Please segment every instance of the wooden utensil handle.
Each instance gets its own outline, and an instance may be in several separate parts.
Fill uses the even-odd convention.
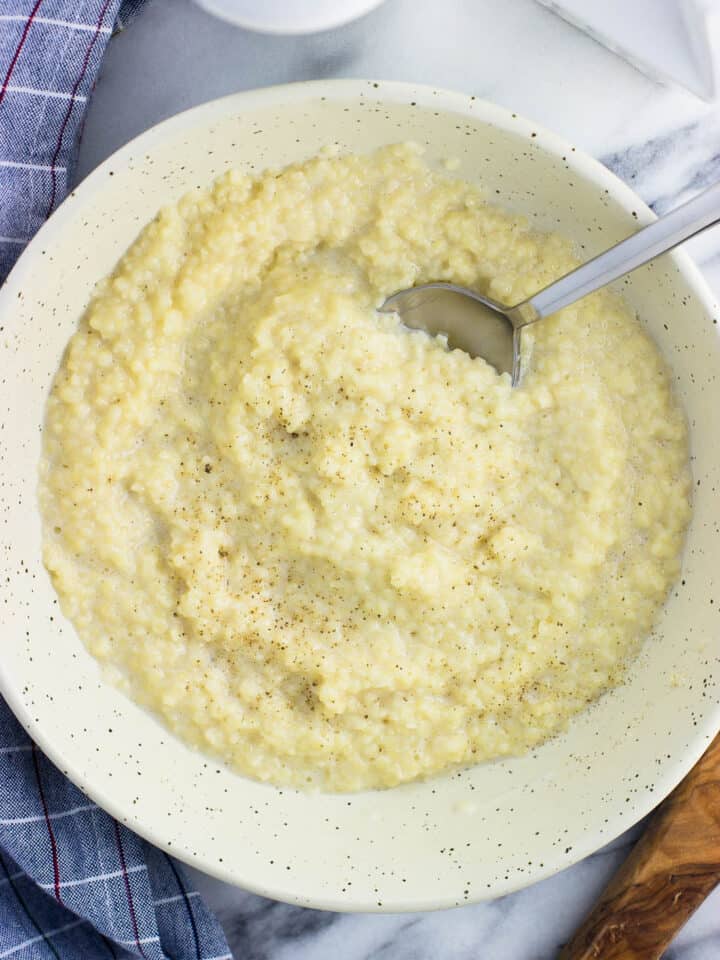
[[[681,927],[720,881],[720,734],[687,776],[654,813],[646,830],[575,935],[562,951],[559,960],[657,960]]]

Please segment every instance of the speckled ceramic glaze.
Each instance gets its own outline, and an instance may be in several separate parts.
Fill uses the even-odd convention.
[[[68,198],[30,245],[0,293],[2,372],[0,403],[4,439],[0,452],[0,573],[3,581],[1,690],[27,729],[63,771],[113,814],[155,843],[212,874],[270,896],[305,905],[345,910],[412,910],[450,906],[506,893],[582,858],[648,812],[683,776],[720,726],[720,669],[718,656],[720,539],[717,485],[720,469],[716,427],[720,398],[720,354],[716,307],[697,272],[682,252],[666,257],[622,281],[624,292],[669,361],[692,428],[694,511],[681,579],[625,685],[609,694],[574,722],[569,732],[521,759],[484,765],[425,783],[349,796],[298,793],[248,781],[185,747],[151,717],[101,680],[99,669],[62,616],[41,559],[35,488],[44,404],[52,377],[95,282],[109,270],[156,209],[233,166],[253,171],[307,157],[331,141],[356,152],[407,138],[424,143],[431,160],[456,155],[461,161],[459,176],[484,183],[490,196],[540,226],[570,235],[589,257],[653,217],[633,193],[603,167],[560,140],[499,108],[461,95],[397,84],[335,81],[274,88],[225,98],[180,115],[151,130],[110,158]]]

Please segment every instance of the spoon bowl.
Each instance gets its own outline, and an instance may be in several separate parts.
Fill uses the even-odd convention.
[[[514,323],[510,311],[494,301],[466,288],[448,283],[437,282],[402,290],[387,298],[380,308],[380,312],[397,313],[406,327],[446,337],[449,349],[462,349],[474,357],[482,357],[500,373],[508,373],[515,385],[520,376],[520,326]]]

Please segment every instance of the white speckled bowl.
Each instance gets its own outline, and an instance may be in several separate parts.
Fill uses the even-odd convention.
[[[668,359],[692,428],[695,506],[682,579],[624,686],[607,695],[558,738],[522,759],[489,764],[424,783],[350,796],[306,795],[248,781],[183,746],[151,717],[102,681],[98,668],[61,615],[41,560],[35,481],[45,397],[63,350],[97,280],[106,274],[155,210],[232,166],[255,170],[309,156],[330,141],[357,152],[410,137],[427,145],[429,158],[460,157],[460,175],[483,182],[496,200],[574,238],[589,257],[653,217],[632,192],[600,165],[562,141],[495,106],[462,95],[397,84],[333,81],[274,88],[232,96],[181,114],[146,133],[111,157],[74,192],[32,242],[0,293],[2,364],[0,407],[4,427],[0,489],[1,689],[20,719],[52,759],[95,800],[148,839],[208,872],[257,892],[299,904],[343,910],[410,910],[445,907],[504,894],[567,866],[611,839],[646,813],[682,778],[720,726],[718,635],[720,631],[720,510],[716,485],[720,476],[720,446],[715,432],[720,401],[720,348],[709,291],[689,260],[679,252],[633,274],[624,291]]]

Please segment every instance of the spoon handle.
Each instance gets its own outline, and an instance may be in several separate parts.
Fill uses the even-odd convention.
[[[720,739],[719,735],[688,775],[652,816],[648,827],[576,933],[560,954],[559,960],[655,960],[661,956],[674,936],[720,881]]]
[[[640,266],[720,221],[720,183],[718,183],[553,283],[513,310],[519,327],[550,315]]]

